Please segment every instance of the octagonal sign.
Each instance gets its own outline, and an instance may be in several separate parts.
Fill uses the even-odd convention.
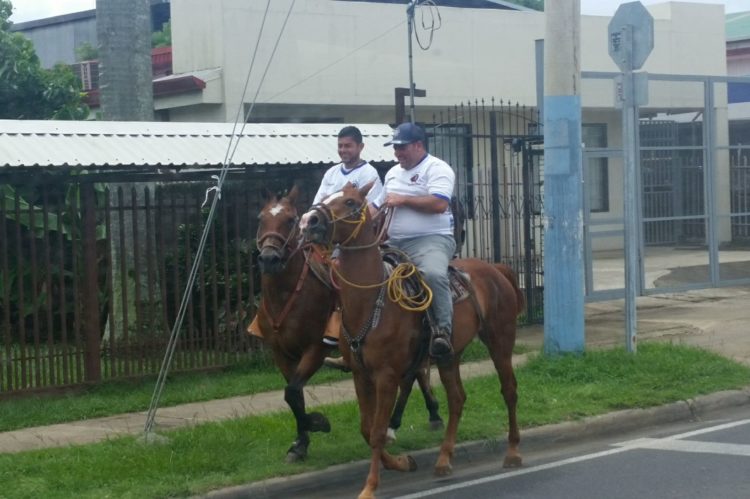
[[[639,2],[630,2],[620,5],[608,26],[608,41],[609,55],[622,71],[630,71],[640,69],[651,52],[654,44],[654,25],[653,18],[643,5]]]

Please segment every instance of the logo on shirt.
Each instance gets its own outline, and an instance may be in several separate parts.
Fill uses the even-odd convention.
[[[413,184],[416,183],[419,177],[419,174],[415,174],[410,178],[410,182]]]

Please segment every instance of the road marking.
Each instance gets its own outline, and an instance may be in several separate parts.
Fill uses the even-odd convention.
[[[750,419],[745,419],[692,431],[659,439],[642,438],[615,444],[617,448],[565,459],[549,463],[454,484],[431,489],[398,497],[398,499],[417,499],[443,493],[499,481],[524,475],[617,454],[640,448],[656,448],[661,450],[663,445],[666,450],[684,450],[689,446],[695,449],[699,448],[704,450],[693,450],[693,452],[711,452],[707,450],[711,445],[723,447],[741,453],[736,453],[728,451],[720,453],[745,456],[750,449],[750,445],[726,444],[719,444],[707,442],[687,442],[678,440],[694,436],[723,430],[743,425],[750,423]],[[666,449],[669,445],[673,448]]]
[[[696,453],[704,453],[728,455],[741,456],[746,456],[750,457],[750,445],[712,442],[664,439],[652,439],[644,438],[632,443],[627,446],[631,449],[649,449]]]

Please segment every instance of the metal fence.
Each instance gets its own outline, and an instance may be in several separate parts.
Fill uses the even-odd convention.
[[[127,178],[96,174],[76,175],[28,172],[1,180],[4,202],[0,204],[0,334],[2,349],[0,368],[0,395],[158,373],[206,217],[206,188],[215,184],[208,171],[180,175],[180,182],[154,176]],[[304,188],[303,202],[309,202],[320,175],[320,168],[301,168],[281,175],[235,172],[229,176],[192,294],[173,364],[175,371],[221,367],[241,360],[253,347],[244,330],[248,314],[254,313],[257,278],[254,262],[256,220],[261,204],[259,185],[287,187],[293,177]]]
[[[465,220],[465,239],[461,254],[510,265],[519,277],[520,284],[526,295],[527,307],[523,320],[529,323],[541,321],[543,312],[543,232],[542,213],[543,143],[536,110],[520,105],[494,100],[467,102],[428,117],[422,116],[430,141],[430,152],[451,164],[456,171],[456,193],[463,206]]]
[[[206,190],[216,184],[208,170],[166,172],[144,167],[130,172],[79,172],[34,168],[0,172],[0,252],[0,395],[32,392],[158,373],[207,216]],[[542,307],[541,137],[534,134],[538,124],[532,111],[523,107],[491,102],[460,105],[434,117],[427,125],[431,152],[449,162],[457,172],[457,192],[466,219],[462,255],[510,264],[517,272],[528,303],[524,321],[541,321]],[[326,165],[236,168],[229,174],[193,290],[172,365],[173,371],[216,368],[239,362],[259,345],[244,333],[249,317],[254,313],[259,281],[255,266],[255,236],[257,216],[262,205],[261,186],[280,192],[295,182],[303,188],[299,206],[309,206]],[[379,164],[382,173],[391,165]]]

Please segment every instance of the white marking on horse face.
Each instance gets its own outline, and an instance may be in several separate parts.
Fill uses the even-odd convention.
[[[323,204],[327,205],[331,203],[332,201],[336,199],[344,196],[344,195],[343,191],[339,191],[329,196],[324,200],[323,199]]]
[[[269,213],[274,216],[276,216],[283,211],[283,207],[281,204],[277,204],[269,210]]]
[[[299,227],[301,230],[305,230],[308,226],[308,222],[311,212],[306,212],[301,218],[300,222],[299,223]]]

